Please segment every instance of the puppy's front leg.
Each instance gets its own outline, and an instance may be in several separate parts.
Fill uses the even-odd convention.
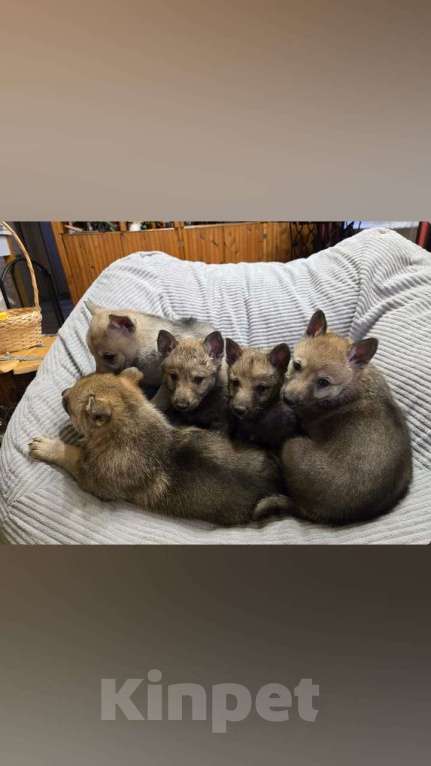
[[[80,447],[66,444],[58,438],[42,437],[34,437],[30,444],[30,454],[34,459],[49,463],[55,464],[64,469],[77,479],[79,470]]]

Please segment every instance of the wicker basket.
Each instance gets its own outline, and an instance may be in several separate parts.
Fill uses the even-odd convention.
[[[27,348],[40,344],[42,336],[42,317],[40,308],[39,295],[33,266],[29,255],[23,243],[16,233],[8,223],[1,221],[2,227],[8,230],[19,246],[25,258],[30,274],[35,306],[27,308],[9,309],[5,311],[0,311],[0,354]]]

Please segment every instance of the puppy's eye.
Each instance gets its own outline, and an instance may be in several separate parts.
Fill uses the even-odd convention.
[[[239,388],[240,385],[240,381],[237,379],[231,379],[231,383],[232,385],[235,389]]]
[[[301,362],[294,360],[293,363],[293,367],[295,371],[300,371],[302,368]]]
[[[176,382],[178,379],[178,374],[176,373],[170,373],[170,377],[173,382]]]
[[[200,376],[194,376],[193,379],[193,383],[197,384],[201,384],[204,380],[204,377]]]
[[[103,355],[103,359],[108,362],[113,362],[115,358],[115,354],[109,353],[104,353]]]
[[[255,389],[258,394],[261,395],[268,391],[269,387],[268,385],[260,384],[258,385],[257,385]]]
[[[330,381],[327,378],[321,377],[317,379],[316,384],[318,388],[322,389],[327,387],[331,385]]]

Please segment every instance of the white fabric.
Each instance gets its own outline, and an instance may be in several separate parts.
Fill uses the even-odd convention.
[[[161,253],[136,253],[113,263],[94,283],[84,296],[106,307],[132,308],[174,318],[189,315],[214,323],[223,333],[246,345],[263,346],[285,341],[292,345],[302,336],[308,319],[316,308],[324,309],[331,329],[356,339],[372,333],[381,340],[375,361],[385,372],[397,398],[407,415],[413,439],[415,474],[410,493],[391,514],[369,523],[333,530],[286,517],[263,528],[223,529],[157,516],[124,502],[106,503],[81,491],[74,481],[60,469],[30,460],[27,444],[34,435],[57,435],[68,419],[61,405],[60,392],[79,376],[93,370],[95,364],[84,342],[90,315],[81,300],[59,332],[59,336],[17,408],[7,430],[0,455],[0,519],[7,541],[19,543],[205,543],[429,543],[431,536],[431,391],[429,383],[431,376],[431,255],[394,232],[382,228],[363,232],[312,257],[287,264],[274,263],[210,265],[182,261]]]

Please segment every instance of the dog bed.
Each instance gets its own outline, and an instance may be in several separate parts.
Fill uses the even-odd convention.
[[[428,544],[431,538],[431,256],[405,238],[384,228],[363,232],[309,258],[285,264],[273,263],[210,265],[179,260],[163,253],[136,253],[115,262],[100,275],[71,314],[12,417],[0,452],[0,518],[3,537],[11,543],[68,544],[312,544],[399,543]],[[324,309],[331,329],[355,339],[374,334],[380,341],[375,361],[384,371],[408,419],[414,447],[414,480],[408,495],[390,514],[368,523],[333,529],[290,518],[274,521],[261,528],[254,527],[221,529],[202,523],[175,520],[153,514],[125,502],[103,502],[79,489],[74,480],[60,469],[29,459],[28,443],[34,435],[57,435],[68,421],[61,403],[60,392],[95,367],[85,341],[90,315],[83,301],[87,298],[105,307],[130,308],[175,319],[185,315],[211,321],[221,332],[244,344],[264,347],[283,341],[293,344],[303,335],[308,320],[316,308]]]

